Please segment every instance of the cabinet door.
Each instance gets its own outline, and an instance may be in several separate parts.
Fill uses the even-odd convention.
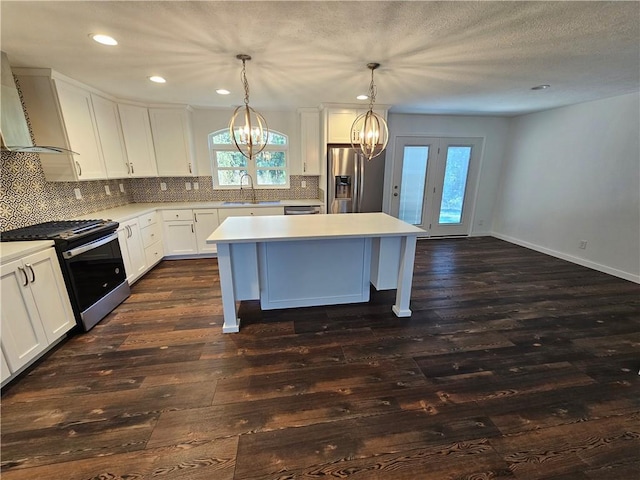
[[[140,277],[146,270],[146,260],[139,225],[137,219],[127,221],[123,224],[125,228],[127,248],[129,256],[129,260],[131,267],[131,271],[127,273],[127,277],[132,276],[132,281],[134,281]]]
[[[128,159],[131,169],[131,176],[136,177],[142,177],[157,176],[157,172],[156,161],[148,113],[147,108],[133,105],[122,104],[118,104],[118,109],[122,126],[123,135]]]
[[[149,114],[159,176],[190,176],[195,175],[191,123],[188,109],[171,109],[149,108]]]
[[[29,286],[33,295],[48,342],[52,343],[74,327],[76,323],[58,261],[54,249],[48,249],[23,258],[23,263],[29,274]]]
[[[46,337],[31,290],[28,286],[28,273],[24,269],[23,263],[19,260],[0,266],[1,297],[0,310],[1,336],[1,342],[10,370],[15,372],[37,357],[48,345]]]
[[[207,244],[206,240],[219,225],[217,209],[197,209],[193,211],[194,217],[194,223],[198,249],[198,253],[217,253],[217,246],[214,244]]]
[[[129,167],[126,155],[120,122],[118,114],[117,104],[112,101],[91,93],[91,98],[96,121],[100,144],[102,151],[108,178],[125,178],[129,176]]]
[[[354,109],[332,109],[327,112],[327,143],[335,143],[350,144],[351,142],[350,134],[351,128],[357,116],[358,112]]]
[[[318,109],[308,110],[300,110],[301,148],[301,174],[306,175],[320,175],[320,115]]]
[[[166,255],[183,255],[196,254],[198,251],[195,233],[194,221],[190,220],[178,220],[176,221],[165,221],[163,225],[163,235]]]
[[[129,230],[125,226],[121,224],[117,232],[119,244],[123,258],[123,262],[125,267],[125,271],[127,276],[127,280],[130,284],[134,281],[135,273],[131,261],[129,253],[128,244],[127,240],[129,236]]]
[[[11,372],[7,363],[7,361],[3,351],[1,349],[0,352],[0,367],[1,375],[0,382],[3,382],[2,383],[6,380],[11,376]]]
[[[78,87],[59,80],[54,79],[58,97],[71,150],[80,155],[73,156],[76,164],[78,180],[102,179],[106,178],[106,170],[99,145],[98,135],[92,108],[90,93]]]

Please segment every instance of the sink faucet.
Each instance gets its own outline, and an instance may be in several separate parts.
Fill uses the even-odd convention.
[[[242,193],[243,185],[243,181],[244,177],[248,177],[251,183],[250,182],[251,192],[251,203],[255,204],[256,202],[257,204],[256,196],[253,179],[251,175],[247,173],[244,173],[240,178],[240,189]]]

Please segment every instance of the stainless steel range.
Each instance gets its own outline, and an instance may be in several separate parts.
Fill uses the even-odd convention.
[[[131,294],[127,280],[122,256],[117,237],[118,222],[106,220],[81,220],[79,221],[52,221],[3,232],[0,237],[2,241],[53,240],[77,323],[82,330],[88,331]]]

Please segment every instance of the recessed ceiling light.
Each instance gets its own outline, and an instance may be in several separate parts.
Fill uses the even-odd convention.
[[[369,97],[366,95],[358,95],[356,98],[359,100],[367,100]]]
[[[107,35],[99,34],[90,34],[89,36],[95,41],[99,43],[104,45],[113,46],[118,45],[118,42],[112,37]]]
[[[217,93],[220,95],[226,95],[230,94],[230,91],[225,89],[217,89],[216,92]]]
[[[148,78],[150,79],[149,80],[155,83],[166,83],[166,79],[160,76],[152,76]]]
[[[544,85],[540,85],[532,87],[531,90],[544,90],[550,88],[550,85],[546,84],[542,84]]]

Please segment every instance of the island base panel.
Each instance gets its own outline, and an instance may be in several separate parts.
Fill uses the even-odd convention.
[[[371,257],[371,242],[369,238],[340,238],[342,239],[294,241],[264,243],[259,246],[260,267],[260,294],[261,308],[265,310],[337,304],[369,302],[370,290],[369,286]]]

